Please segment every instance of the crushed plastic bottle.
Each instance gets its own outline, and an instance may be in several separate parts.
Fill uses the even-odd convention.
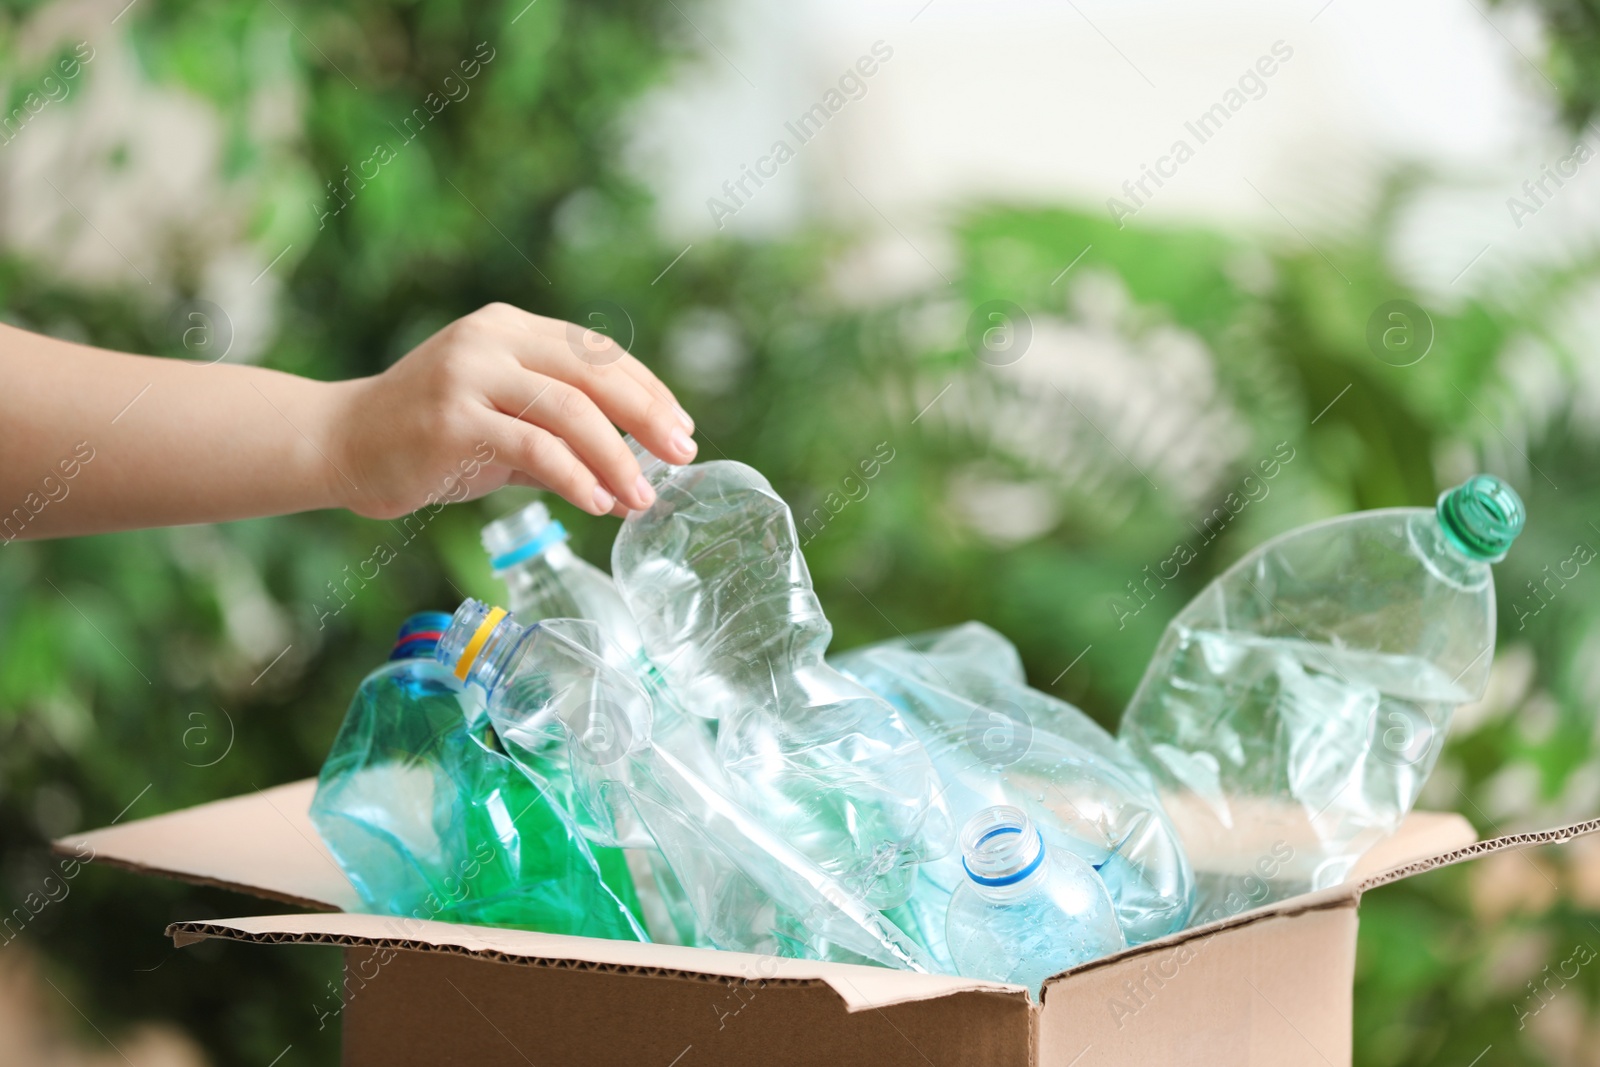
[[[1435,508],[1399,508],[1357,513],[1291,531],[1257,548],[1208,585],[1171,623],[1122,721],[1121,737],[1153,770],[1196,868],[1207,872],[1197,922],[1220,917],[1272,899],[1338,884],[1371,846],[1397,829],[1437,759],[1454,709],[1483,695],[1495,642],[1495,605],[1491,563],[1501,560],[1525,522],[1523,504],[1509,485],[1482,474],[1441,495]]]
[[[604,810],[630,806],[643,820],[687,894],[698,924],[713,945],[730,950],[883,965],[927,971],[933,964],[904,932],[739,806],[719,768],[695,767],[651,740],[654,702],[636,673],[617,668],[598,625],[580,620],[558,619],[523,627],[500,611],[469,600],[460,609],[440,645],[440,657],[487,694],[488,712],[513,759],[537,773],[553,727],[563,732],[582,802]]]
[[[829,667],[823,659],[832,631],[813,590],[789,508],[757,471],[726,459],[677,468],[656,458],[628,439],[659,499],[649,510],[629,514],[614,543],[612,571],[624,600],[637,620],[647,654],[688,710],[718,721],[717,747],[740,806],[874,907],[893,907],[908,898],[917,865],[946,853],[953,832],[932,761],[896,711],[878,696]]]
[[[1022,810],[1004,805],[980,810],[962,828],[960,843],[965,877],[950,899],[946,935],[957,970],[963,976],[1025,985],[1037,997],[1046,979],[1067,969],[1123,949],[1125,943],[1110,896],[1092,867],[1074,854],[1047,846],[1042,834]]]
[[[451,618],[439,612],[411,616],[402,627],[390,661],[362,681],[322,770],[311,808],[312,821],[369,912],[618,939],[642,939],[631,882],[620,852],[590,846],[573,824],[506,755],[481,706],[450,673],[434,661],[435,647]]]
[[[945,795],[953,814],[963,821],[992,806],[1007,805],[1024,810],[1052,848],[1067,850],[1092,865],[1106,884],[1128,943],[1139,944],[1183,928],[1190,912],[1194,887],[1192,870],[1149,774],[1124,747],[1078,708],[1026,685],[1020,658],[1009,641],[987,626],[973,622],[949,629],[875,644],[832,657],[835,665],[893,703],[930,753],[946,787]],[[950,895],[966,878],[957,855],[924,865],[903,925],[919,934],[936,958],[942,958],[943,917]]]
[[[645,656],[637,626],[608,574],[574,554],[567,543],[567,531],[542,502],[534,501],[521,510],[487,525],[480,535],[495,574],[508,588],[508,606],[517,620],[525,624],[558,617],[593,621],[603,636],[599,650],[618,668],[640,673],[653,697],[652,740],[674,751],[688,763],[703,770],[715,761],[712,736],[704,720],[684,714]],[[658,942],[696,945],[705,943],[684,890],[634,811],[626,807],[612,813],[608,832],[599,835],[587,812],[576,813],[588,833],[602,844],[623,847],[651,937]],[[556,759],[566,749],[553,737],[547,759]]]

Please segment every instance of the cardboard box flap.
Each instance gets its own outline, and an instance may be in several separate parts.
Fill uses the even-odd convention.
[[[1370,877],[1397,867],[1423,861],[1427,857],[1443,855],[1478,842],[1477,832],[1466,818],[1457,813],[1413,812],[1407,815],[1398,832],[1380,842],[1363,855],[1346,881],[1359,883]]]
[[[977,991],[1027,998],[1024,987],[941,975],[921,974],[887,968],[765,956],[746,953],[549,934],[375,915],[320,913],[181,922],[170,925],[167,932],[178,948],[210,937],[264,943],[304,943],[448,953],[485,958],[511,964],[672,977],[698,981],[725,980],[829,985],[853,1012]]]
[[[360,906],[355,891],[322,842],[308,815],[316,780],[307,779],[282,786],[64,838],[53,843],[56,851],[144,873],[155,873],[198,884],[214,885],[263,898],[320,910],[354,910]]]
[[[1411,812],[1396,833],[1370,850],[1358,863],[1351,878],[1340,885],[1279,900],[1201,924],[1197,924],[1155,940],[1085,963],[1050,978],[1047,987],[1069,977],[1145,954],[1160,952],[1189,942],[1210,937],[1224,931],[1276,917],[1288,917],[1313,911],[1356,905],[1365,878],[1401,866],[1409,866],[1440,854],[1447,854],[1475,841],[1477,834],[1469,822],[1457,813]]]
[[[1549,844],[1564,844],[1573,838],[1600,831],[1600,819],[1591,819],[1563,827],[1537,831],[1515,833],[1477,842],[1400,862],[1384,870],[1371,874],[1355,883],[1358,894],[1383,885],[1402,880],[1427,871],[1471,860],[1483,855],[1507,850],[1534,847]]]

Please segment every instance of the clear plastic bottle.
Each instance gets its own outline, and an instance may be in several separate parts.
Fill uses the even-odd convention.
[[[545,504],[535,501],[517,512],[486,525],[480,537],[496,577],[502,580],[508,589],[507,607],[520,621],[533,622],[548,618],[586,619],[597,623],[607,639],[605,649],[611,657],[623,659],[616,665],[635,670],[644,659],[638,627],[608,574],[572,553],[564,525],[552,518]]]
[[[549,801],[546,789],[528,779],[507,756],[479,703],[432,657],[450,616],[424,612],[408,619],[401,629],[390,662],[370,674],[360,686],[323,767],[311,808],[312,820],[369,911],[413,918],[519,927],[547,932],[627,939],[640,937],[630,877],[619,851],[592,847]]]
[[[558,618],[584,619],[596,624],[604,636],[600,650],[615,667],[638,672],[653,697],[653,740],[671,749],[682,759],[703,770],[715,759],[711,734],[706,721],[684,714],[644,655],[637,626],[608,574],[572,553],[564,525],[552,518],[546,505],[537,501],[484,527],[481,538],[495,574],[507,586],[509,611],[523,624]],[[599,843],[623,847],[653,940],[667,943],[702,944],[686,894],[636,814],[625,807],[615,813],[617,838]]]
[[[719,721],[717,746],[738,801],[777,834],[875,907],[894,907],[908,897],[917,864],[947,852],[952,830],[936,773],[926,752],[892,706],[827,665],[823,658],[832,632],[815,595],[788,507],[758,471],[726,459],[677,468],[659,460],[628,439],[659,499],[649,510],[629,514],[614,544],[612,569],[617,586],[638,623],[647,653],[688,710]]]
[[[1090,865],[1067,851],[1047,847],[1037,827],[1020,809],[1001,805],[979,811],[963,827],[960,842],[965,878],[950,900],[946,934],[955,965],[962,976],[1026,985],[1037,997],[1046,979],[1067,969],[1123,949],[1125,942],[1107,889]]]
[[[1051,847],[1068,850],[1094,867],[1108,887],[1127,941],[1136,945],[1181,929],[1189,917],[1194,889],[1193,873],[1151,777],[1132,754],[1078,708],[1025,685],[1020,658],[1011,643],[989,627],[973,622],[946,630],[879,643],[832,657],[835,665],[893,703],[926,746],[946,786],[945,796],[954,815],[963,821],[991,805],[1009,805],[1025,811]],[[932,914],[942,919],[949,896],[965,878],[958,856],[923,865],[911,906],[930,951],[939,957],[943,924],[928,921]]]
[[[1482,696],[1495,645],[1495,599],[1490,564],[1502,559],[1524,523],[1523,504],[1511,488],[1493,476],[1479,475],[1440,496],[1436,508],[1400,508],[1357,513],[1291,531],[1257,548],[1208,585],[1171,623],[1123,719],[1120,736],[1153,770],[1197,870],[1207,872],[1197,922],[1219,917],[1277,898],[1339,883],[1368,848],[1397,829],[1437,759],[1454,708]]]
[[[603,809],[629,806],[639,814],[689,895],[698,925],[715,946],[730,950],[932,970],[932,963],[905,933],[738,806],[719,767],[694,768],[650,740],[653,701],[636,674],[616,668],[599,647],[604,638],[595,624],[569,619],[548,620],[526,628],[473,600],[461,607],[440,645],[440,658],[488,692],[488,712],[512,757],[538,775],[551,723],[564,735],[583,802]]]

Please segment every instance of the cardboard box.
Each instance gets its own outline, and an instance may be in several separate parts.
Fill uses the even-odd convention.
[[[101,863],[230,889],[317,910],[311,913],[176,923],[167,930],[179,947],[208,938],[341,946],[346,957],[341,1016],[345,1065],[471,1064],[475,1067],[611,1063],[642,1067],[767,1064],[1117,1067],[1190,1064],[1343,1067],[1351,1062],[1352,986],[1359,901],[1368,889],[1486,853],[1567,840],[1600,829],[1600,820],[1480,842],[1460,815],[1414,814],[1398,834],[1369,853],[1351,881],[1178,933],[1049,979],[1038,1004],[1020,987],[952,977],[671,946],[578,938],[350,913],[356,897],[307,817],[314,784],[310,780],[63,839],[56,849]]]

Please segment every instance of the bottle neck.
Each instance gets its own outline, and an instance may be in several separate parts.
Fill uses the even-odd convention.
[[[963,829],[961,842],[963,866],[972,889],[986,899],[998,902],[1015,899],[1028,893],[1045,878],[1048,865],[1048,854],[1038,829],[1020,809],[999,805],[979,813]]]
[[[518,652],[532,634],[534,627],[524,627],[502,608],[492,608],[480,601],[469,599],[463,603],[440,639],[435,657],[451,669],[460,681],[480,686],[491,697],[514,666]]]
[[[682,468],[662,460],[654,455],[632,436],[627,435],[625,441],[639,464],[644,477],[652,487],[659,490],[663,484],[670,480]]]
[[[1521,499],[1509,485],[1492,475],[1481,474],[1440,495],[1436,505],[1436,512],[1445,541],[1456,554],[1471,561],[1493,564],[1502,560],[1525,524],[1525,510]]]
[[[572,563],[574,557],[568,544],[558,543],[505,568],[495,568],[495,575],[505,584],[511,595],[509,600],[518,611],[524,611],[531,602],[548,600],[551,594],[561,583],[561,572]]]

